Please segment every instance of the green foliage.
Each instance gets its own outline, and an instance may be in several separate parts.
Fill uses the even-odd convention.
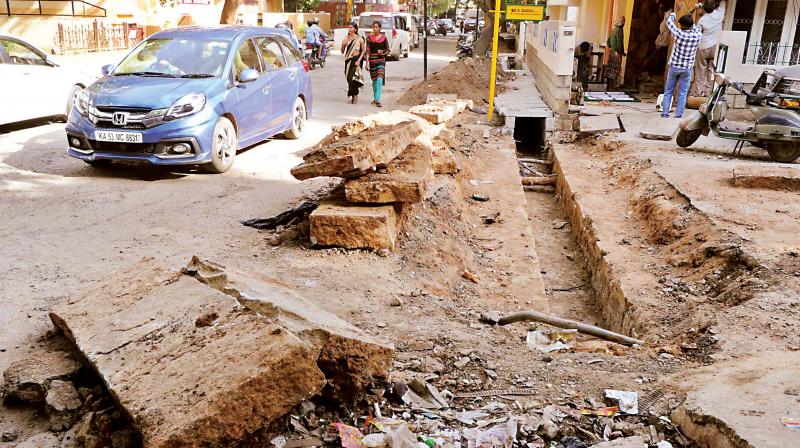
[[[297,4],[298,12],[313,12],[318,11],[319,6],[322,0],[297,0]]]

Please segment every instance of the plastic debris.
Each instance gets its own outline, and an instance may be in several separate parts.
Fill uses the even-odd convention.
[[[274,438],[269,442],[276,448],[283,448],[287,443],[287,438],[283,436],[279,436]]]
[[[582,409],[578,412],[583,415],[591,415],[608,417],[613,416],[620,412],[620,408],[617,406],[613,406],[609,407],[602,407],[594,409]]]
[[[386,434],[382,433],[376,433],[367,435],[362,439],[362,443],[364,447],[371,448],[382,448],[386,447],[388,442]]]
[[[634,415],[638,414],[638,395],[636,392],[605,389],[605,396],[608,398],[618,400],[620,410],[626,414],[630,415]]]
[[[467,448],[498,448],[500,447],[511,448],[516,440],[518,420],[514,418],[510,418],[506,423],[496,425],[486,430],[475,428],[465,429],[463,434],[467,441]]]
[[[793,429],[800,429],[800,418],[784,417],[781,418],[781,423],[788,428]]]
[[[417,448],[417,438],[414,433],[410,430],[406,424],[403,424],[396,429],[388,433],[389,445],[392,448]]]
[[[526,341],[529,348],[535,349],[547,353],[560,350],[569,350],[572,346],[571,342],[577,333],[577,330],[537,330],[528,332]]]
[[[362,441],[364,437],[362,433],[357,428],[341,423],[334,423],[332,424],[338,431],[338,433],[341,440],[341,444],[342,448],[365,448]]]
[[[464,410],[456,415],[457,420],[462,423],[468,425],[472,425],[476,424],[476,420],[489,416],[489,414],[481,411],[473,410]]]
[[[571,436],[567,436],[562,438],[557,446],[560,448],[588,448],[588,446],[582,441],[576,437]]]
[[[656,448],[673,448],[673,446],[670,442],[666,441],[661,441],[656,444]]]

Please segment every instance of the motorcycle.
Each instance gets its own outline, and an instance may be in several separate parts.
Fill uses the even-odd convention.
[[[708,101],[696,111],[681,120],[676,138],[678,146],[686,148],[696,142],[701,135],[708,135],[712,132],[720,138],[736,140],[734,155],[741,152],[744,143],[748,142],[757,147],[766,149],[771,159],[783,163],[794,162],[800,155],[800,65],[775,71],[766,70],[751,91],[747,91],[741,83],[735,82],[722,73],[715,73],[715,87]],[[725,122],[728,107],[725,95],[729,87],[746,95],[746,102],[754,116],[754,122],[743,126]]]
[[[331,47],[331,46],[327,44],[326,40],[323,38],[318,46],[315,46],[310,43],[305,43],[304,57],[308,63],[311,70],[317,65],[324,68],[327,58],[327,54]],[[323,48],[324,45],[326,51],[320,52]]]
[[[457,44],[457,56],[459,60],[473,56],[474,50],[474,36],[471,34],[464,34],[459,37]]]

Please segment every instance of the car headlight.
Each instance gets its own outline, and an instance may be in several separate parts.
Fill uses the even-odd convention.
[[[88,117],[89,113],[90,103],[90,95],[88,89],[83,89],[77,96],[75,100],[74,105],[78,112],[84,117]]]
[[[188,116],[198,112],[203,109],[206,103],[206,96],[202,93],[194,93],[183,96],[172,104],[164,117],[164,121],[172,120]]]

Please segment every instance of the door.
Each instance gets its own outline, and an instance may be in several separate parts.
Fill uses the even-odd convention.
[[[297,98],[300,94],[305,92],[305,85],[301,85],[306,78],[304,77],[305,71],[301,62],[302,56],[292,44],[290,40],[282,36],[275,36],[280,46],[286,61],[286,69],[289,70],[289,77],[292,82],[289,88],[292,98]]]
[[[267,75],[264,70],[255,44],[251,38],[241,43],[234,55],[234,62],[233,67],[238,98],[238,102],[236,108],[240,142],[244,145],[251,143],[245,141],[254,137],[266,130],[269,119],[272,113],[271,90]],[[239,77],[246,68],[254,69],[261,74],[255,81],[248,83],[239,83]]]
[[[265,66],[265,71],[271,93],[272,111],[269,121],[269,129],[282,127],[291,120],[291,113],[297,93],[296,82],[298,73],[289,68],[280,45],[274,37],[259,37],[256,42]]]
[[[2,107],[0,113],[0,123],[6,123],[62,114],[66,107],[68,92],[62,88],[63,82],[57,74],[57,69],[47,63],[43,56],[33,48],[23,42],[12,39],[2,38],[0,43],[2,47],[3,59],[0,68],[3,81],[0,85],[0,95],[6,104],[13,104],[14,107]]]

